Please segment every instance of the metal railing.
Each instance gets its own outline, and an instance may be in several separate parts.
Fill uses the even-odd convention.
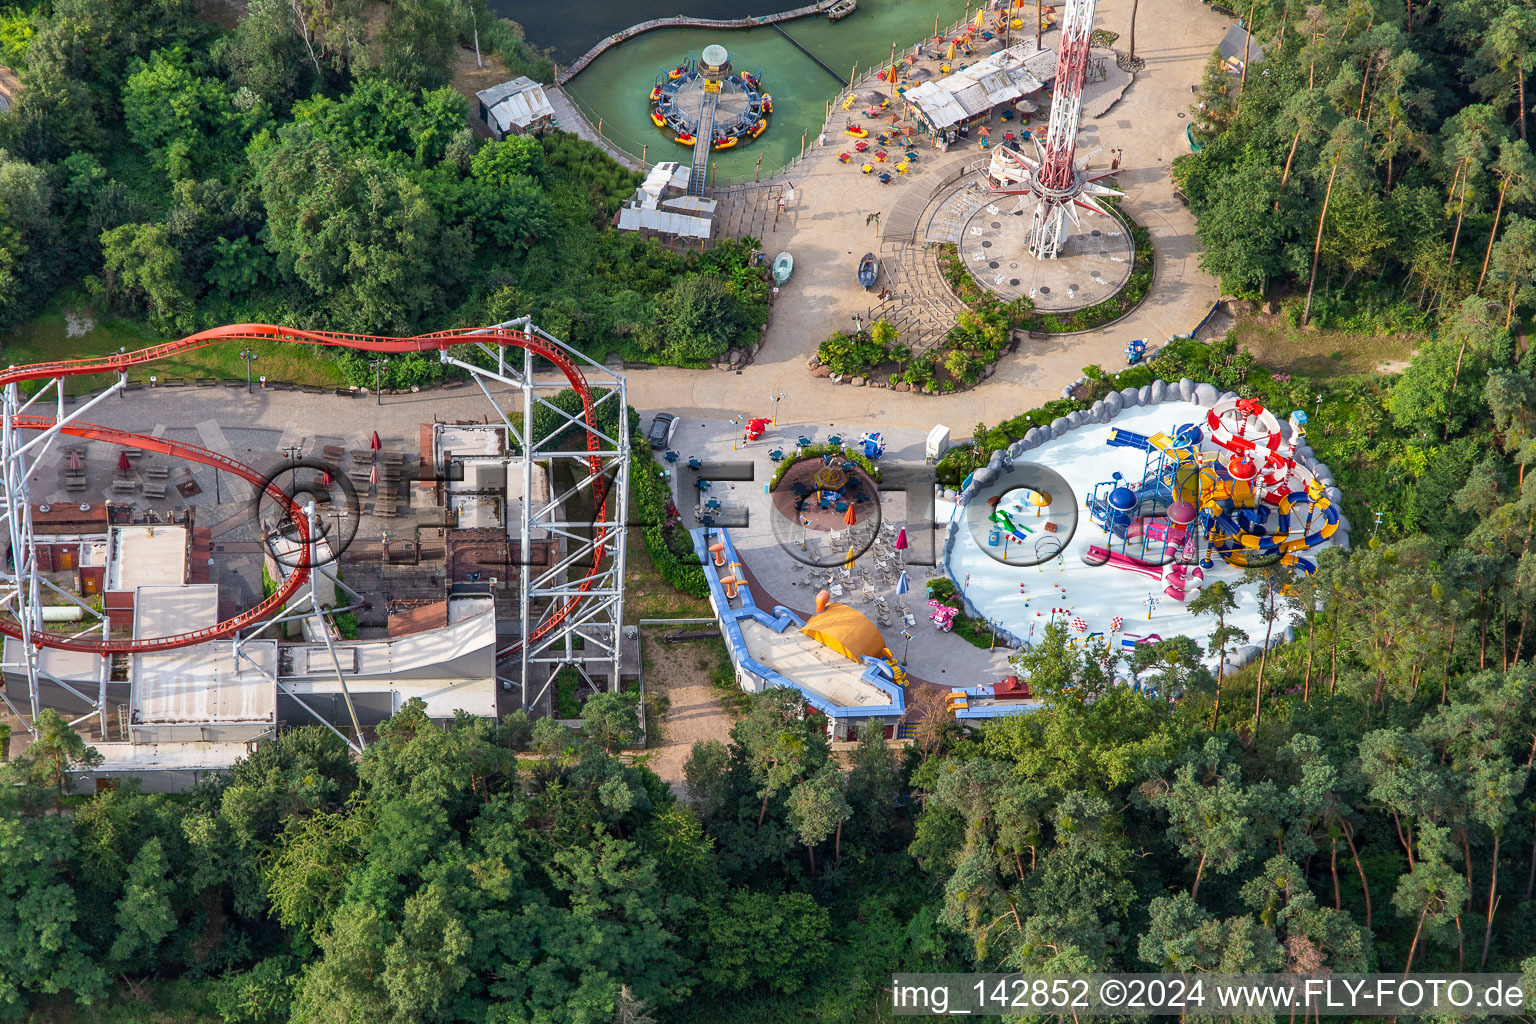
[[[622,156],[625,161],[644,170],[650,166],[648,150],[650,144],[621,129],[616,130],[576,94],[566,87],[563,93],[603,146]],[[891,63],[890,51],[869,53],[870,63],[856,62],[850,69],[850,84],[843,87],[827,102],[822,129],[826,130],[850,94],[875,85]],[[756,168],[749,174],[715,176],[707,185],[713,191],[765,183],[793,172],[816,148],[816,138],[811,129],[803,131],[800,153],[778,167]],[[938,33],[941,38],[957,36],[968,23],[968,19],[960,19]],[[932,36],[925,35],[916,45],[931,46]],[[907,47],[896,51],[897,60],[912,48],[910,42]],[[574,73],[562,77],[562,83],[574,80]],[[861,65],[866,69],[862,77],[857,72]]]

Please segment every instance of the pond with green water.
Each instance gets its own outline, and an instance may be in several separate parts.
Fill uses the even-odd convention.
[[[965,0],[860,0],[856,13],[835,23],[822,16],[742,30],[694,29],[661,29],[641,35],[607,51],[566,85],[566,92],[611,142],[639,157],[644,146],[648,162],[691,159],[691,151],[653,126],[649,116],[649,94],[659,74],[678,65],[691,51],[695,56],[708,44],[717,42],[729,49],[734,70],[764,71],[764,89],[773,95],[774,110],[767,133],[751,143],[710,155],[718,183],[751,177],[759,164],[765,178],[799,155],[803,133],[809,149],[825,122],[826,108],[857,63],[861,73],[889,60],[892,42],[902,49],[932,34],[936,15],[944,28],[956,23],[967,11]]]

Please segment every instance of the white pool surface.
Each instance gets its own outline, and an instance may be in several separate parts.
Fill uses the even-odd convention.
[[[1165,594],[1161,581],[1111,565],[1091,566],[1083,561],[1089,545],[1107,546],[1105,531],[1088,517],[1085,500],[1099,483],[1110,480],[1116,470],[1133,486],[1142,479],[1145,453],[1139,449],[1107,445],[1112,427],[1150,435],[1161,431],[1171,436],[1182,423],[1205,423],[1206,408],[1187,402],[1168,402],[1156,406],[1127,409],[1107,424],[1086,424],[1023,454],[1020,460],[1046,465],[1064,478],[1076,494],[1053,497],[1053,509],[1068,500],[1077,502],[1077,527],[1060,557],[1034,567],[1003,565],[978,546],[964,520],[965,509],[951,528],[958,533],[949,563],[950,573],[979,612],[1022,640],[1038,640],[1052,617],[1052,609],[1066,609],[1056,615],[1058,621],[1084,620],[1087,629],[1069,629],[1074,638],[1101,631],[1108,636],[1114,617],[1124,618],[1119,637],[1156,634],[1166,639],[1179,634],[1192,637],[1205,648],[1216,621],[1188,614],[1184,604]],[[1257,585],[1239,585],[1243,572],[1218,558],[1204,571],[1206,584],[1222,579],[1234,587],[1238,608],[1226,621],[1249,634],[1248,644],[1262,645],[1266,627],[1258,611]],[[936,510],[941,522],[955,514],[955,504],[940,501]],[[1284,608],[1273,629],[1278,636],[1291,619]],[[1214,667],[1216,657],[1208,654],[1206,661]],[[1149,615],[1148,598],[1155,600]]]

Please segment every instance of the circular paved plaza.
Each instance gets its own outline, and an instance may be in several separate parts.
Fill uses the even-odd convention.
[[[980,207],[970,216],[960,235],[959,249],[965,264],[979,284],[1006,299],[1029,297],[1038,311],[1065,313],[1092,306],[1113,296],[1129,279],[1135,250],[1131,234],[1119,220],[1079,209],[1080,226],[1067,236],[1062,256],[1054,260],[1037,260],[1027,249],[1035,201],[1029,197],[1001,197]]]
[[[717,131],[746,123],[749,109],[749,95],[736,78],[728,78],[722,84],[715,115],[714,124]],[[677,89],[673,103],[692,133],[696,133],[700,113],[704,100],[704,79],[702,75],[696,75]]]

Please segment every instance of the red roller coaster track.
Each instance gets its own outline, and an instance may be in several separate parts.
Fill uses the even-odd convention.
[[[0,386],[25,381],[124,371],[168,357],[232,341],[280,341],[388,353],[440,350],[464,344],[492,344],[521,348],[547,360],[560,369],[582,401],[587,431],[587,451],[597,453],[600,449],[590,388],[578,367],[562,349],[533,334],[501,328],[452,330],[402,339],[303,330],[264,324],[240,324],[211,329],[179,340],[101,358],[30,364],[0,370]],[[300,564],[273,595],[245,612],[205,629],[147,640],[108,640],[61,637],[36,628],[30,636],[34,646],[107,655],[122,653],[145,653],[180,648],[232,635],[278,612],[308,579],[308,567]],[[69,422],[59,428],[61,433],[152,451],[225,470],[265,490],[278,502],[288,506],[303,542],[309,539],[307,519],[286,494],[262,473],[224,455],[197,446],[87,423]],[[588,458],[596,510],[592,574],[578,586],[582,595],[589,591],[605,554],[607,537],[606,480],[601,473],[601,461],[595,453]],[[574,610],[583,597],[572,597],[526,638],[498,652],[503,658],[553,632]],[[52,418],[21,416],[12,420],[15,429],[44,430],[56,425]],[[22,639],[21,628],[14,620],[0,619],[0,634]]]

